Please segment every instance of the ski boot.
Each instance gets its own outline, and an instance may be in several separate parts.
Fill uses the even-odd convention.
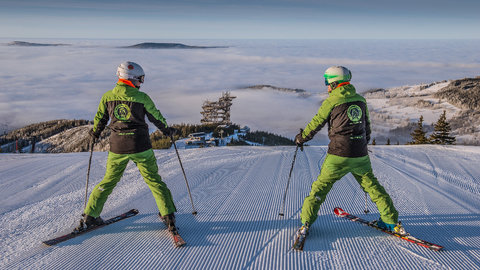
[[[409,233],[407,233],[405,229],[402,225],[401,221],[399,221],[396,226],[395,226],[393,231],[398,234],[404,236],[409,235]]]
[[[169,214],[165,216],[162,216],[160,212],[159,214],[158,214],[162,222],[166,225],[167,229],[171,232],[176,232],[177,230],[175,223],[175,217],[174,213]]]
[[[80,222],[79,226],[74,229],[74,232],[78,232],[85,231],[97,226],[105,224],[102,218],[101,217],[97,217],[97,218],[84,214],[82,214],[83,218],[80,221]]]
[[[186,243],[180,235],[178,231],[178,229],[175,224],[175,217],[174,213],[169,214],[165,216],[162,216],[160,212],[158,215],[161,220],[165,225],[173,241],[175,246],[178,247],[184,246]]]
[[[382,229],[398,234],[403,236],[408,234],[402,225],[400,220],[397,224],[391,224],[383,222],[380,217],[380,219],[378,220],[373,222],[375,225]]]
[[[305,223],[298,229],[295,235],[294,242],[292,248],[296,250],[303,250],[304,245],[307,235],[308,235],[309,225],[308,223]]]
[[[297,237],[301,235],[302,236],[306,236],[308,235],[309,225],[310,224],[306,223],[302,225],[299,229],[296,234]]]

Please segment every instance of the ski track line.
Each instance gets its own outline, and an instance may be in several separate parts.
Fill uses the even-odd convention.
[[[383,163],[383,164],[392,168],[398,172],[407,176],[406,179],[414,179],[416,183],[429,188],[440,194],[442,194],[442,198],[446,199],[452,202],[453,203],[457,204],[463,208],[467,209],[472,213],[476,213],[476,210],[480,208],[474,207],[472,208],[468,203],[464,202],[463,203],[464,198],[457,198],[457,200],[454,200],[450,198],[449,194],[448,194],[443,190],[438,187],[438,185],[434,185],[420,179],[415,174],[400,170],[396,167],[394,167],[393,163],[387,163],[385,162],[381,159],[379,159],[379,162]],[[432,173],[431,176],[435,177]]]
[[[444,199],[451,202],[451,203],[456,204],[462,207],[462,209],[468,209],[471,213],[475,213],[469,205],[465,203],[461,203],[457,200],[461,198],[457,198],[456,200],[451,199],[449,194],[445,193],[444,191],[439,188],[429,184],[424,183],[422,180],[417,178],[417,176],[407,172],[401,171],[395,167],[391,164],[383,163],[389,166],[398,172],[405,175],[410,176],[406,178],[410,181],[416,180],[416,184],[417,183],[435,191],[440,194],[442,194]],[[449,238],[463,246],[469,246],[470,243],[468,243],[461,239],[455,239],[455,233],[450,232],[443,226],[439,222],[439,221],[430,217],[430,223],[436,224],[436,228],[442,230],[452,236]],[[479,262],[477,256],[472,256],[467,253],[463,255],[470,259],[469,264],[474,265],[478,268]],[[459,256],[453,254],[450,256]],[[446,248],[448,249],[448,245]],[[432,225],[428,224],[430,226]]]
[[[214,221],[220,217],[227,217],[231,215],[230,213],[234,214],[229,208],[235,200],[235,196],[241,195],[242,185],[245,185],[245,181],[252,172],[252,165],[256,163],[256,160],[253,160],[248,163],[244,162],[242,163],[239,169],[237,165],[236,171],[237,169],[241,173],[237,173],[238,177],[233,180],[237,185],[232,185],[232,189],[224,200],[218,200],[223,203],[221,205],[213,208],[215,210],[212,216],[215,219],[210,219],[210,223],[223,222],[219,220],[218,221]],[[215,265],[225,266],[226,265],[234,266],[239,262],[223,261],[216,261]],[[229,243],[238,245],[238,241],[242,241],[240,242],[240,246],[244,246],[243,239],[248,239],[248,237],[242,237],[232,240],[235,242]],[[242,232],[248,230],[245,222],[241,222],[239,230]],[[220,256],[223,258],[229,258],[228,254],[225,254],[225,256]],[[214,239],[220,237],[219,235],[213,235]],[[219,240],[213,242],[224,242]],[[223,251],[228,252],[228,249]]]
[[[475,194],[475,187],[478,187],[478,184],[474,184],[474,182],[465,180],[461,177],[444,169],[436,167],[432,159],[428,153],[425,153],[425,156],[429,164],[421,163],[426,165],[422,166],[425,171],[429,171],[432,176],[437,180],[442,180],[446,182],[451,184],[457,188],[459,188],[463,191],[469,191]],[[421,168],[418,163],[415,163],[413,159],[409,158],[409,163],[413,168],[417,167]],[[471,178],[469,179],[476,179],[470,174]],[[451,159],[451,156],[445,158]],[[459,164],[461,167],[461,161]]]
[[[392,168],[393,169],[400,175],[405,175],[404,179],[411,182],[416,186],[417,186],[417,190],[421,193],[420,196],[416,196],[416,198],[420,198],[424,199],[424,205],[421,207],[416,207],[416,210],[412,211],[418,213],[416,212],[423,210],[423,211],[427,211],[426,214],[430,214],[430,210],[427,203],[426,202],[425,197],[429,197],[425,195],[425,191],[420,186],[428,187],[429,188],[434,190],[438,193],[442,193],[445,195],[442,197],[446,197],[444,191],[441,190],[433,185],[425,183],[426,182],[422,180],[424,179],[420,179],[416,175],[410,172],[406,172],[397,168],[397,166],[392,165],[394,164],[393,162],[388,164],[381,159],[379,159],[378,162],[382,163],[388,167]],[[425,177],[424,180],[429,178]],[[413,178],[416,181],[412,181]],[[410,205],[411,208],[414,205]]]
[[[470,199],[469,194],[465,194],[461,197],[457,197],[455,200],[451,199],[450,193],[448,194],[436,184],[431,184],[418,178],[418,176],[411,173],[404,171],[400,171],[404,174],[408,176],[408,179],[415,179],[417,183],[419,183],[430,188],[434,190],[438,193],[441,193],[443,198],[446,198],[455,203],[459,205],[463,208],[468,209],[469,212],[473,213],[477,213],[476,209],[477,210],[480,208],[480,204],[478,204],[478,207],[470,206],[471,203],[476,202],[478,203],[478,198],[479,197],[475,196]],[[449,183],[451,187],[455,188],[455,189],[464,191],[467,190],[468,192],[468,188],[461,188],[456,185],[452,185],[452,183]],[[394,166],[391,164],[386,164],[392,167]],[[466,201],[468,197],[469,202]],[[428,156],[426,157],[431,161]],[[431,176],[435,177],[432,173]]]
[[[11,257],[13,259],[17,256],[13,251],[28,248],[33,249],[38,246],[41,241],[47,239],[42,239],[42,235],[46,234],[50,235],[67,233],[69,230],[63,225],[57,225],[57,227],[44,227],[43,224],[51,224],[59,217],[71,216],[71,205],[78,200],[70,194],[65,194],[59,196],[53,197],[46,200],[46,204],[42,202],[33,204],[11,212],[0,217],[0,223],[5,224],[0,229],[0,235],[4,241],[3,247],[12,251],[3,255],[7,258]],[[23,220],[27,221],[19,224],[14,224],[10,227],[7,220]],[[68,206],[57,209],[55,207],[57,201],[61,201],[61,205]],[[54,212],[56,214],[47,214]],[[69,221],[73,221],[72,217]],[[79,207],[74,209],[80,209]]]
[[[466,190],[471,192],[475,194],[479,193],[474,191],[479,189],[480,184],[473,181],[475,178],[472,173],[468,173],[468,177],[462,177],[456,174],[460,171],[465,171],[461,170],[452,171],[449,166],[448,169],[435,166],[431,156],[432,149],[423,146],[423,154],[429,161],[429,166],[425,163],[418,163],[418,158],[411,157],[404,154],[402,156],[404,159],[404,163],[407,163],[407,165],[414,169],[419,169],[423,173],[427,172],[428,174],[451,184],[458,188],[461,188],[462,191]],[[445,156],[438,156],[434,155],[434,157],[438,157],[456,160],[458,160],[459,157],[454,155],[456,152],[448,153],[451,155]],[[465,168],[462,164],[463,162],[450,162],[447,164],[457,166],[461,166]],[[463,159],[468,163],[467,161],[471,157],[463,157],[459,156]],[[391,160],[395,161],[399,162],[396,160]],[[478,173],[480,174],[480,169]]]
[[[223,171],[222,177],[217,177],[220,176],[215,173],[207,179],[217,179],[212,185],[223,198],[217,198],[211,202],[218,204],[216,205],[212,205],[212,209],[217,213],[223,213],[227,207],[228,208],[233,196],[237,193],[241,193],[240,187],[242,179],[242,175],[246,174],[245,169],[247,172],[251,170],[251,166],[256,162],[254,159],[250,160],[245,160],[244,158],[243,162],[235,164],[231,164],[228,168],[228,165]],[[217,189],[219,183],[221,189]],[[200,186],[197,188],[201,190]]]
[[[259,220],[254,227],[249,229],[247,226],[253,222],[245,222],[243,226],[239,229],[246,237],[240,237],[240,241],[237,246],[242,250],[241,255],[233,262],[231,266],[238,269],[240,266],[244,267],[246,262],[248,268],[248,260],[253,261],[256,259],[255,253],[261,252],[262,243],[264,243],[265,233],[259,234],[265,230],[269,231],[268,224],[269,224],[268,217],[274,215],[266,215],[263,220],[268,220],[263,222],[261,218],[257,216],[261,215],[265,215],[263,209],[272,209],[270,200],[268,200],[270,193],[266,187],[271,185],[271,180],[269,184],[268,178],[272,179],[271,171],[265,171],[261,173],[261,177],[257,176],[254,185],[247,188],[256,195],[252,196],[257,199],[244,203],[252,207],[252,211],[248,211],[252,214],[245,217],[246,219]],[[252,166],[245,175],[245,178],[247,178],[256,171],[257,172],[262,170],[254,170]],[[255,163],[256,167],[264,168],[267,166],[260,166],[261,163]],[[281,159],[277,157],[275,163],[281,163]],[[269,160],[262,159],[264,163]],[[271,165],[272,161],[267,163]],[[247,247],[254,247],[252,248],[245,248]],[[250,233],[244,233],[250,231]]]
[[[59,269],[70,269],[77,268],[82,265],[87,266],[84,268],[105,269],[127,269],[126,266],[138,257],[143,257],[142,254],[138,254],[135,250],[141,250],[148,242],[133,239],[133,233],[127,229],[133,221],[134,217],[128,219],[93,232],[88,236],[75,238],[76,241],[67,244],[71,250],[66,256],[61,256],[62,260],[55,260]],[[86,258],[79,258],[73,254],[78,253],[81,246],[86,247],[84,251]],[[125,251],[125,247],[128,247],[129,252],[125,254],[123,259],[118,261],[118,251]],[[102,258],[94,258],[96,253],[102,254]],[[117,241],[111,241],[114,237]]]
[[[452,269],[449,267],[444,265],[425,257],[409,249],[402,246],[400,246],[400,248],[412,255],[416,257],[421,260],[421,261],[420,265],[422,266],[421,269],[426,269],[427,267],[431,267],[431,269]]]
[[[256,258],[260,258],[264,252],[262,247],[251,260],[247,264],[247,268],[248,268],[255,263]],[[279,233],[275,233],[275,228],[272,228],[273,232],[272,236],[266,240],[264,240],[264,246],[267,247],[270,245],[271,245],[272,241],[273,241],[277,240],[275,238],[277,234]],[[297,228],[292,228],[292,234],[296,229]],[[275,261],[275,257],[271,260]],[[292,243],[288,243],[287,248],[290,244]],[[277,232],[279,232],[281,231],[277,229]]]
[[[478,178],[479,178],[480,173],[476,176],[470,172],[468,170],[464,165],[460,163],[460,164],[457,165],[461,168],[461,170],[468,174],[469,177],[475,181],[474,183],[475,185],[473,188],[473,193],[478,194],[480,195],[480,182]],[[455,178],[455,174],[451,174],[453,178],[454,176]],[[479,163],[480,165],[480,162],[478,162]]]
[[[377,154],[374,154],[374,158],[372,160],[372,165],[374,169],[374,172],[380,182],[388,192],[395,204],[397,209],[403,209],[403,213],[413,212],[414,213],[420,213],[426,209],[428,209],[428,205],[425,199],[425,193],[419,184],[408,179],[408,175],[403,174],[401,170],[395,171],[385,169],[393,166],[389,163],[388,166],[378,166],[377,163],[383,164],[383,158]],[[406,188],[405,182],[411,182],[414,184],[410,188]],[[397,172],[398,176],[392,174]],[[414,191],[412,187],[416,187]],[[398,158],[394,159],[398,161]]]
[[[84,196],[78,195],[71,196],[72,195],[67,193],[67,194],[60,196],[52,197],[48,200],[54,200],[58,201],[65,206],[71,204],[68,202],[74,198],[79,198]],[[42,215],[41,218],[42,219],[48,218],[43,221],[38,221],[42,224],[49,223],[49,221],[53,221],[55,217],[62,216],[69,216],[69,214],[62,214],[58,212],[53,215]],[[32,227],[32,229],[27,228],[23,230],[26,232],[30,232],[35,230],[35,228],[41,228],[41,226],[38,226],[33,223],[25,223]],[[65,228],[68,227],[73,227],[72,225],[64,226],[60,225],[59,228],[62,228],[61,234],[66,233]],[[72,217],[67,219],[76,223],[80,215],[77,213],[79,215],[74,218]],[[79,209],[83,208],[79,206],[77,207],[67,207],[61,209]],[[30,207],[26,207],[28,208],[24,208],[26,213],[31,216],[30,211],[31,213]],[[40,210],[36,209],[35,213],[45,213],[45,210]],[[53,235],[60,234],[60,233],[54,230],[51,234],[50,232],[49,235]],[[27,245],[32,245],[33,242],[34,246],[36,241],[30,240]],[[39,242],[46,239],[37,239],[38,243]],[[80,195],[84,192],[80,190],[78,192]],[[117,188],[115,191],[121,190],[121,188]],[[46,205],[53,205],[55,204],[48,203]],[[112,193],[112,197],[116,197]],[[110,199],[109,201],[113,201],[111,197]],[[108,213],[108,211],[104,211],[104,213]],[[21,242],[20,245],[25,246]],[[22,229],[21,227],[16,229]],[[35,210],[35,208],[32,209]]]
[[[265,240],[257,246],[257,249],[254,255],[245,264],[245,268],[252,268],[252,266],[256,264],[258,258],[262,256],[266,252],[270,250],[265,247],[271,246],[273,242],[275,242],[288,221],[289,220],[281,220],[282,218],[278,217],[281,223],[285,224],[279,228],[274,227],[270,226],[262,229],[268,229],[270,235],[267,235]],[[278,165],[277,168],[282,168],[286,163],[286,159],[287,155],[282,154],[277,162]],[[277,170],[274,179],[280,178],[280,176],[284,175],[281,170]],[[280,200],[272,200],[270,203],[273,205]],[[277,189],[277,193],[281,194],[281,191]],[[265,207],[270,206],[266,203]],[[272,214],[271,216],[276,217]],[[259,238],[262,236],[260,234]],[[264,194],[267,195],[269,194]]]
[[[17,172],[13,177],[8,171],[4,174],[8,177],[2,180],[6,182],[6,184],[2,184],[2,190],[16,190],[15,195],[9,196],[2,198],[2,213],[14,210],[20,206],[24,206],[28,204],[32,204],[47,198],[53,194],[46,192],[47,191],[54,191],[53,195],[76,190],[78,185],[75,184],[75,181],[68,181],[65,183],[64,179],[71,179],[73,175],[78,175],[78,172],[81,171],[83,164],[70,164],[65,166],[64,163],[59,163],[57,160],[61,157],[55,156],[50,162],[38,162],[31,166],[32,171],[23,169],[20,169],[21,174]],[[60,169],[60,171],[52,175],[43,171],[57,171]],[[34,179],[36,180],[33,185],[30,179]],[[11,183],[15,183],[14,187]],[[23,194],[23,196],[19,196],[19,194]]]
[[[234,177],[229,177],[228,173],[239,174],[236,170],[239,164],[250,162],[255,162],[249,158],[242,155],[232,162],[228,159],[223,160],[215,156],[202,155],[202,162],[209,161],[208,166],[210,167],[213,163],[221,171],[213,170],[204,173],[204,166],[199,167],[198,164],[205,164],[198,161],[190,161],[185,163],[184,165],[189,182],[193,200],[198,202],[202,202],[209,197],[211,191],[214,190],[215,194],[226,193],[230,186],[237,186],[234,180]],[[190,205],[188,194],[185,185],[184,179],[179,167],[178,166],[179,172],[174,179],[177,182],[183,182],[182,192],[183,194],[179,197],[183,198],[180,203],[185,204],[188,200],[188,205]],[[217,178],[222,176],[222,179],[227,181],[221,181]],[[196,210],[201,211],[201,204],[199,209]],[[219,202],[224,201],[220,199]],[[189,171],[186,170],[190,167]]]
[[[74,189],[70,192],[63,190],[60,194],[17,209],[7,214],[0,215],[0,231],[1,239],[8,240],[4,235],[11,235],[21,240],[6,244],[11,253],[2,248],[0,268],[13,269],[250,269],[472,269],[480,267],[478,245],[472,234],[449,234],[459,245],[438,253],[388,236],[371,228],[333,216],[332,207],[339,206],[352,213],[363,213],[365,203],[363,192],[354,178],[349,174],[335,184],[321,208],[318,220],[312,227],[304,252],[290,252],[293,235],[300,225],[299,216],[303,200],[310,190],[310,186],[320,172],[319,167],[325,156],[327,147],[307,147],[305,152],[298,152],[286,200],[284,218],[278,216],[295,147],[273,148],[226,148],[219,149],[180,150],[197,211],[197,216],[191,216],[191,207],[182,173],[175,153],[160,153],[159,166],[160,173],[171,190],[177,207],[177,225],[188,246],[175,248],[165,228],[156,215],[157,209],[150,191],[133,164],[129,164],[124,176],[106,204],[101,216],[110,217],[129,208],[139,208],[139,215],[76,238],[52,248],[39,248],[39,242],[78,221],[79,213],[71,209],[82,209],[86,165],[85,156],[64,160],[61,168],[74,168],[80,159],[84,165],[72,170],[71,174],[80,174],[68,184]],[[394,190],[393,194],[404,196],[407,209],[417,209],[412,212],[428,209],[434,214],[444,213],[441,207],[428,208],[432,200],[459,194],[462,186],[458,185],[452,191],[448,186],[434,185],[432,167],[436,170],[438,179],[450,177],[449,170],[461,170],[461,164],[443,171],[437,164],[444,164],[435,158],[426,157],[420,150],[410,148],[400,152],[390,149],[382,149],[372,162],[383,165],[374,167],[374,173],[385,176],[389,188],[400,189],[398,181],[410,181],[416,189],[411,195],[403,190]],[[89,191],[103,177],[102,165],[97,163],[91,173]],[[474,169],[442,182],[468,180]],[[447,200],[444,207],[464,209],[463,205]],[[427,218],[416,221],[420,229],[432,223]],[[23,221],[29,226],[19,226],[6,220]],[[98,155],[98,163],[106,163],[106,155]],[[431,180],[424,183],[419,178],[426,173]],[[479,226],[473,215],[469,220],[474,228]],[[371,217],[376,216],[376,208],[373,204]],[[420,162],[417,167],[413,161],[416,156]],[[33,232],[38,239],[32,239],[28,234]],[[417,202],[422,195],[426,196],[423,202]],[[386,164],[380,163],[379,159],[386,159]],[[394,172],[400,179],[391,178]],[[438,194],[433,188],[445,192]],[[12,224],[9,229],[3,224]],[[467,193],[466,204],[471,193]],[[54,159],[47,157],[49,163]]]

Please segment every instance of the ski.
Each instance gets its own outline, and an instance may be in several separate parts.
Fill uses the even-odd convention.
[[[305,226],[303,226],[296,232],[295,236],[294,245],[293,243],[292,249],[300,251],[304,251],[303,250],[307,235],[308,235],[308,228],[305,228]]]
[[[348,219],[355,222],[358,222],[386,233],[390,235],[394,236],[407,241],[432,250],[439,251],[443,249],[443,246],[437,245],[421,239],[414,237],[409,234],[404,235],[386,230],[379,227],[374,223],[353,215],[346,212],[338,207],[334,209],[335,215]]]
[[[181,247],[185,245],[186,245],[186,243],[183,239],[178,232],[178,231],[174,230],[176,231],[169,231],[169,233],[171,236],[175,246],[177,247]]]
[[[52,246],[57,244],[84,234],[91,231],[101,228],[119,221],[136,215],[140,212],[136,209],[131,209],[131,210],[122,214],[104,221],[104,224],[93,227],[83,231],[74,231],[68,234],[48,240],[41,242],[44,244],[48,246]]]
[[[185,245],[186,245],[186,243],[183,239],[178,232],[178,228],[175,227],[173,230],[169,230],[164,218],[159,213],[159,217],[166,227],[168,232],[171,237],[173,242],[176,247],[181,247]]]

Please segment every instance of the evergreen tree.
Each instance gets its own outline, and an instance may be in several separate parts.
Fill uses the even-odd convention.
[[[376,141],[375,138],[373,138],[372,143],[372,145],[376,145]]]
[[[411,133],[412,139],[412,141],[407,144],[428,144],[429,142],[429,141],[426,136],[426,133],[423,128],[423,115],[421,115],[419,120],[417,124],[417,128]]]
[[[450,136],[451,128],[449,124],[446,120],[446,112],[445,109],[435,125],[434,126],[434,131],[430,137],[430,141],[434,144],[441,144],[443,145],[448,144],[450,145],[455,143],[456,139],[454,136]]]
[[[387,141],[386,145],[391,145],[390,138],[388,138]]]

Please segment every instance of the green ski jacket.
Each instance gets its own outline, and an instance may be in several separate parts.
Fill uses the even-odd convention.
[[[350,84],[346,84],[335,89],[330,93],[328,98],[323,102],[317,113],[303,131],[302,136],[306,141],[311,140],[318,131],[328,124],[328,135],[330,139],[328,153],[343,157],[360,157],[368,155],[367,145],[370,139],[371,132],[369,115],[366,101],[363,97],[356,93],[354,86]]]
[[[94,119],[94,125],[93,130],[94,134],[99,135],[103,130],[111,118],[110,127],[112,131],[110,138],[110,151],[117,154],[130,154],[142,152],[152,148],[149,134],[148,125],[145,121],[145,115],[159,130],[165,130],[167,126],[166,120],[155,106],[153,102],[147,94],[130,85],[128,81],[125,82],[120,80],[114,88],[103,95]]]

